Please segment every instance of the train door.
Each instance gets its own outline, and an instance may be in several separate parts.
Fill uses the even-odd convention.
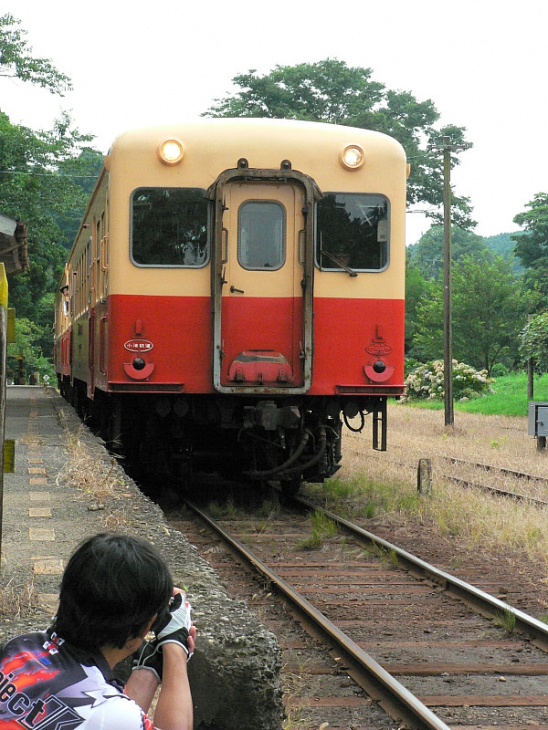
[[[234,179],[222,186],[220,213],[222,219],[217,226],[219,243],[216,247],[214,290],[214,386],[224,392],[303,392],[310,386],[311,317],[311,277],[307,288],[307,274],[311,269],[307,254],[312,245],[307,234],[306,191],[301,185],[288,180],[272,181]]]

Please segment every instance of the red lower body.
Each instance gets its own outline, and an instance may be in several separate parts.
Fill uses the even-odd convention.
[[[110,296],[107,326],[102,334],[95,328],[96,341],[92,350],[95,354],[94,383],[101,390],[151,391],[156,387],[165,392],[213,393],[212,374],[213,351],[211,303],[209,298],[118,296]],[[354,387],[365,394],[365,389],[383,387],[388,394],[402,392],[404,376],[404,302],[400,300],[338,299],[315,299],[313,348],[312,385],[308,395],[333,395]],[[228,324],[223,339],[223,373],[227,373],[232,361],[241,353],[252,350],[274,351],[282,354],[292,365],[295,377],[302,378],[302,362],[299,357],[302,339],[299,313],[289,317],[287,301],[267,298],[246,303],[245,319],[240,327],[233,311],[223,311],[223,318]],[[387,369],[378,375],[370,368],[381,360]],[[138,358],[141,369],[135,369],[133,364]],[[239,300],[230,299],[231,308]],[[369,378],[366,370],[378,380]]]

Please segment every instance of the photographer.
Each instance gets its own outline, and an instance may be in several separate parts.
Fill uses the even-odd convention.
[[[196,629],[191,622],[191,607],[182,591],[173,587],[171,575],[165,561],[148,543],[129,536],[110,534],[99,534],[82,542],[71,557],[63,574],[57,615],[48,631],[24,635],[11,640],[0,654],[0,726],[34,728],[42,725],[50,730],[191,730],[193,721],[192,701],[187,673],[187,663],[195,648]],[[112,671],[117,664],[132,655],[136,656],[131,676],[123,690]],[[161,682],[153,723],[146,714]],[[145,638],[152,630],[155,634],[154,642],[146,643]]]

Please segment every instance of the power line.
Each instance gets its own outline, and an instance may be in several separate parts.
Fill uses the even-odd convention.
[[[49,173],[45,172],[41,173],[33,171],[2,170],[0,170],[0,175],[28,175],[46,177],[65,177],[75,179],[96,179],[99,175],[79,175],[53,172]]]

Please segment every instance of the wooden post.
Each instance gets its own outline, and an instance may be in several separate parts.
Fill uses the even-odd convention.
[[[443,284],[444,290],[444,383],[445,426],[454,426],[453,379],[452,350],[452,295],[451,290],[452,275],[451,268],[452,264],[451,253],[451,209],[450,158],[451,146],[447,145],[443,149],[444,163],[444,260],[443,266],[444,274]]]
[[[417,474],[417,490],[419,494],[425,494],[430,495],[432,492],[432,467],[430,459],[419,459]]]
[[[451,225],[452,219],[451,212],[452,196],[450,179],[451,165],[451,152],[468,149],[471,145],[467,143],[460,144],[452,142],[450,136],[444,136],[438,143],[429,145],[429,150],[443,152],[443,192],[444,226],[443,280],[444,294],[443,320],[444,326],[444,378],[445,426],[454,426],[453,382],[452,349],[452,306],[451,283]]]
[[[534,398],[534,362],[531,357],[527,362],[527,393],[528,401],[532,401]]]

